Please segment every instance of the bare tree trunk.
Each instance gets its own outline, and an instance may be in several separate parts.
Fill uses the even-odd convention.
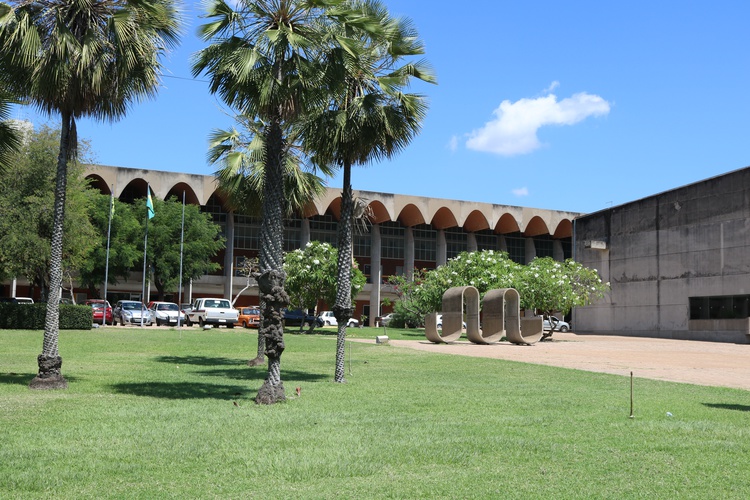
[[[56,178],[52,236],[51,241],[50,264],[50,286],[48,294],[42,352],[37,358],[39,370],[38,374],[30,383],[29,388],[34,389],[56,389],[67,388],[67,382],[61,372],[62,359],[59,355],[58,349],[59,329],[59,306],[62,283],[62,258],[64,214],[66,195],[67,173],[67,165],[71,151],[71,134],[75,134],[73,117],[67,113],[62,113],[62,126]]]
[[[341,209],[341,215],[338,226],[338,232],[337,291],[335,303],[332,309],[338,324],[335,374],[334,381],[340,383],[345,382],[344,374],[345,366],[345,341],[347,324],[352,315],[351,290],[351,273],[353,253],[352,232],[353,196],[351,182],[351,164],[346,162],[343,169],[344,175]]]

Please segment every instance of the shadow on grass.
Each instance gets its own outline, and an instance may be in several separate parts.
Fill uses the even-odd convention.
[[[228,358],[220,357],[192,356],[160,356],[155,358],[156,362],[170,363],[180,365],[214,366],[233,366],[246,365],[247,359]]]
[[[703,403],[703,405],[712,408],[731,410],[739,411],[743,411],[747,412],[750,411],[750,405],[733,404],[713,403]]]
[[[238,380],[255,380],[264,379],[267,371],[266,365],[251,367],[245,365],[243,369],[239,370],[225,369],[219,369],[199,371],[194,373],[210,376],[221,377]],[[282,368],[281,373],[282,382],[288,380],[312,382],[331,378],[332,375],[311,373],[293,370],[286,370]]]
[[[165,382],[144,382],[140,383],[126,383],[114,384],[110,386],[113,391],[122,394],[170,399],[206,399],[233,400],[249,392],[247,387],[236,385],[228,385],[182,382],[173,383]]]
[[[31,381],[38,374],[34,373],[18,373],[11,372],[7,373],[0,373],[0,384],[12,384],[28,386]],[[78,380],[78,378],[73,376],[68,375],[63,372],[63,377],[70,383],[74,382]]]

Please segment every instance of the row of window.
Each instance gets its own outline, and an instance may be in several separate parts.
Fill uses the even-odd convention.
[[[730,295],[726,296],[689,297],[690,319],[740,319],[750,317],[750,295]]]
[[[256,216],[235,215],[234,232],[234,248],[244,250],[259,250],[260,246],[261,218]],[[381,258],[403,260],[405,256],[405,227],[396,221],[388,221],[380,224],[381,246]],[[415,261],[430,262],[437,262],[437,241],[438,231],[428,224],[423,224],[412,227]],[[309,218],[310,239],[337,246],[337,222],[331,214]],[[468,233],[462,228],[449,228],[444,231],[446,246],[446,258],[451,259],[468,249]],[[503,235],[507,252],[512,260],[519,263],[526,263],[526,240],[520,232]],[[289,251],[300,248],[302,240],[302,219],[292,218],[285,221],[284,236],[284,250]],[[500,237],[490,230],[474,233],[478,250],[500,250]],[[370,227],[366,233],[356,232],[353,239],[354,257],[371,257]],[[222,233],[226,235],[227,214],[223,212],[220,204],[210,202],[203,208],[222,229]],[[549,235],[534,237],[535,255],[540,257],[553,256],[553,240]],[[571,240],[561,240],[564,258],[571,257]]]

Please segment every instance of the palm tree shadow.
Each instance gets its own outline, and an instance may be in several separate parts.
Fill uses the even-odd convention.
[[[114,384],[109,387],[114,391],[121,394],[169,399],[207,399],[232,400],[241,397],[248,391],[247,387],[237,385],[211,384],[191,382],[141,382],[139,383],[124,383]]]
[[[750,405],[733,404],[719,403],[703,403],[703,405],[709,407],[713,408],[730,410],[743,411],[747,412],[750,411]]]
[[[11,384],[28,386],[31,381],[38,374],[34,373],[20,373],[11,372],[0,374],[0,384]],[[74,382],[78,380],[78,378],[73,376],[68,375],[63,372],[63,377],[69,382]]]
[[[238,380],[262,380],[265,376],[267,370],[266,366],[249,367],[244,363],[243,369],[229,369],[219,368],[211,370],[203,370],[194,373],[208,376],[219,377]],[[293,370],[287,370],[281,369],[281,375],[282,381],[287,380],[301,381],[310,382],[324,380],[331,377],[329,375],[312,373]]]
[[[214,366],[220,365],[224,366],[239,365],[246,365],[246,359],[241,359],[221,357],[191,356],[160,356],[155,358],[156,361],[166,363],[181,365]]]

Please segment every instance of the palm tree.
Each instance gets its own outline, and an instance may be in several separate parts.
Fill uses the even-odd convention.
[[[363,165],[372,161],[391,157],[407,146],[419,130],[428,108],[423,95],[402,92],[414,78],[435,84],[435,78],[424,60],[402,64],[404,58],[424,54],[423,45],[408,19],[394,19],[378,0],[349,2],[347,6],[355,11],[355,15],[349,13],[338,23],[331,26],[330,40],[335,41],[327,55],[328,80],[333,98],[324,112],[307,123],[303,132],[305,148],[314,152],[313,158],[319,163],[335,165],[343,169],[343,185],[340,220],[338,226],[338,268],[336,301],[332,308],[338,324],[335,382],[344,382],[344,355],[346,326],[352,314],[351,289],[351,270],[353,250],[352,224],[354,204],[351,181],[351,166],[357,164]]]
[[[50,274],[50,293],[48,298],[42,354],[38,356],[39,373],[29,386],[33,388],[63,388],[68,386],[61,372],[62,359],[58,350],[59,322],[59,303],[62,281],[62,239],[68,162],[76,160],[78,147],[76,121],[82,116],[112,121],[123,117],[132,101],[156,95],[160,65],[159,57],[177,43],[179,20],[174,0],[22,0],[13,3],[14,7],[0,10],[0,68],[11,81],[13,91],[50,116],[59,114],[61,118],[61,131],[56,180],[53,229],[51,243]]]
[[[319,69],[313,57],[320,39],[319,20],[323,14],[322,6],[335,0],[237,0],[235,9],[223,0],[214,0],[207,8],[208,23],[200,27],[201,36],[212,44],[197,53],[193,65],[193,75],[205,73],[209,76],[211,93],[217,93],[228,106],[263,123],[264,156],[261,243],[259,260],[260,274],[258,281],[262,311],[262,322],[258,333],[265,338],[265,353],[268,359],[268,374],[255,401],[264,405],[286,400],[280,374],[280,359],[284,349],[282,308],[288,304],[288,296],[284,290],[283,253],[283,236],[285,156],[289,146],[288,131],[316,102],[320,94]]]
[[[244,131],[235,129],[214,131],[211,136],[208,157],[210,163],[218,163],[222,167],[215,172],[219,191],[223,193],[231,210],[248,215],[257,215],[261,213],[264,190],[266,155],[265,135],[263,124],[244,115],[234,117]],[[285,134],[287,138],[286,149],[282,155],[284,159],[284,183],[285,215],[290,216],[301,211],[318,197],[325,193],[324,181],[314,173],[301,169],[304,162],[303,155],[298,151],[296,134],[293,130]],[[256,366],[265,362],[265,337],[259,334],[257,354],[255,358],[248,361],[248,366]],[[320,170],[324,175],[331,175],[332,171],[326,167]]]
[[[13,154],[17,152],[21,143],[18,130],[12,124],[7,121],[10,113],[10,105],[16,101],[13,98],[4,88],[0,88],[0,173],[3,173],[9,167],[13,157]]]

